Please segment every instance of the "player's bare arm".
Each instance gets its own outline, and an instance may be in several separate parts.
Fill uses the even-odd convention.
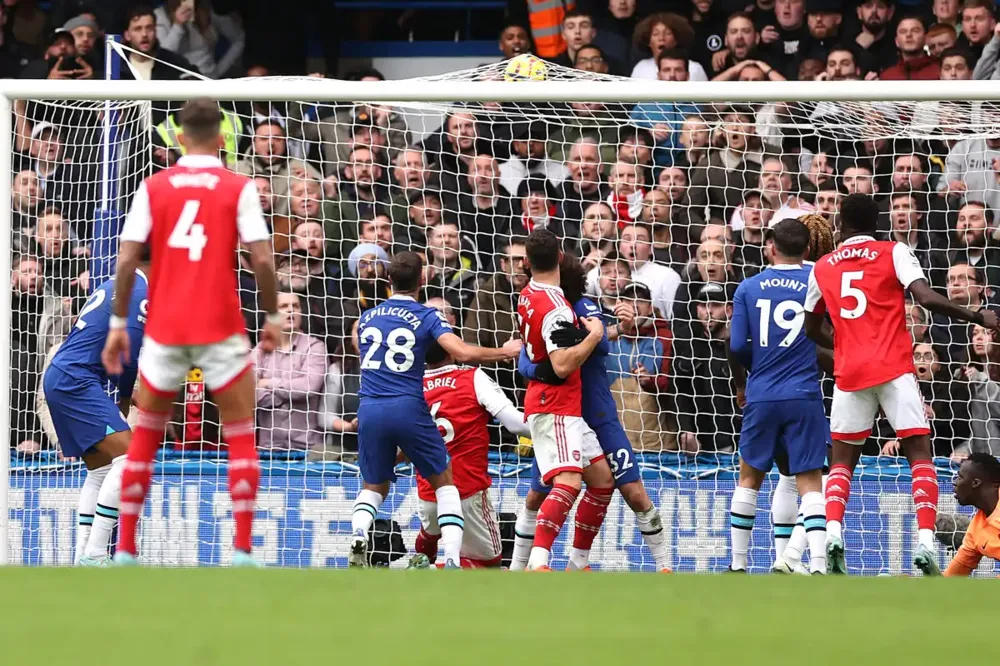
[[[727,352],[727,359],[736,393],[736,398],[738,406],[742,409],[746,404],[746,399],[745,395],[746,387],[747,373],[744,367],[730,348]]]
[[[1000,322],[996,313],[991,310],[985,309],[975,312],[956,304],[933,290],[926,280],[917,280],[910,284],[908,288],[912,296],[917,303],[931,312],[943,315],[956,320],[974,323],[989,329],[998,329]]]
[[[827,349],[832,349],[834,345],[832,331],[826,323],[824,316],[820,313],[806,311],[804,323],[806,334],[812,340],[820,347]]]
[[[549,355],[555,374],[561,378],[566,378],[576,370],[580,368],[603,338],[604,334],[604,324],[597,318],[584,317],[580,319],[588,331],[587,337],[579,344],[567,349],[559,349],[552,351]]]
[[[821,369],[826,373],[832,376],[834,373],[834,359],[832,350],[817,345],[816,350],[817,361]]]
[[[135,273],[144,252],[144,244],[138,242],[122,240],[120,244],[119,254],[117,262],[110,328],[102,355],[102,362],[109,375],[120,375],[123,370],[123,364],[130,360],[130,344],[126,326],[129,304],[135,279]]]
[[[505,361],[517,358],[520,353],[522,345],[521,340],[511,338],[500,348],[486,348],[468,344],[454,333],[445,333],[436,340],[444,350],[457,361],[461,363],[485,363]]]
[[[250,242],[247,247],[250,255],[250,263],[256,279],[261,306],[266,313],[266,317],[262,332],[260,343],[264,351],[272,351],[280,335],[281,319],[277,311],[277,286],[273,263],[273,255],[270,240]]]

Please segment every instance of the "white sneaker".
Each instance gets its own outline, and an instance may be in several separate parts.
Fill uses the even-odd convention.
[[[778,557],[771,566],[771,574],[790,575],[795,572],[794,568],[785,561],[782,557]]]
[[[367,553],[368,541],[362,530],[357,530],[353,535],[348,562],[349,567],[356,568],[366,568],[368,565]]]

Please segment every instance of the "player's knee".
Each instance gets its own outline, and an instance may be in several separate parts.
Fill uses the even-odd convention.
[[[109,461],[122,456],[126,455],[131,438],[131,430],[120,431],[109,435],[96,446],[97,450],[108,456]]]
[[[904,454],[909,460],[925,460],[932,457],[932,450],[930,436],[925,433],[920,435],[915,435],[901,439],[900,444]]]
[[[552,480],[552,484],[566,486],[579,490],[582,488],[583,476],[580,472],[572,471],[574,472],[562,472],[556,475]]]
[[[427,479],[431,486],[436,490],[442,486],[453,485],[453,478],[450,464],[443,472],[428,476]]]
[[[525,506],[528,511],[538,511],[548,494],[532,489],[527,494],[525,500]]]
[[[598,488],[614,488],[614,477],[608,464],[605,459],[601,458],[583,470],[583,478],[589,487]]]
[[[818,469],[805,472],[803,472],[796,475],[795,479],[799,494],[803,496],[811,492],[821,492],[822,486],[822,469]]]
[[[638,481],[634,481],[623,485],[618,489],[629,508],[636,512],[641,512],[652,508],[653,504],[642,482]]]

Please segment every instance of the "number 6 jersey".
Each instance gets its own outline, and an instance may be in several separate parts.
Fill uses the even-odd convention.
[[[269,235],[253,180],[227,170],[217,158],[203,155],[187,155],[178,160],[177,165],[145,179],[136,192],[121,233],[121,240],[149,244],[152,260],[149,281],[150,308],[146,334],[160,345],[206,345],[245,333],[237,286],[237,251],[240,244],[269,240]]]

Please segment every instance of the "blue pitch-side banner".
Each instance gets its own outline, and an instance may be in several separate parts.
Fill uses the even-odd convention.
[[[326,478],[319,476],[270,475],[263,478],[255,527],[255,551],[267,565],[291,567],[346,567],[352,503],[361,482],[356,477]],[[214,565],[229,562],[232,525],[225,476],[205,480],[170,474],[159,477],[151,490],[142,527],[142,555],[148,563],[169,566]],[[647,489],[658,505],[665,524],[672,566],[678,572],[711,572],[728,567],[729,504],[734,482],[730,480],[645,480]],[[78,471],[42,474],[12,474],[10,530],[11,562],[27,565],[70,565],[76,525],[75,507],[82,476]],[[854,571],[868,575],[911,573],[911,552],[916,535],[909,481],[863,479],[854,483],[847,521],[848,566]],[[652,570],[652,562],[637,530],[634,516],[616,493],[592,557],[602,568],[618,570]],[[412,479],[402,477],[383,507],[382,517],[390,515],[402,526],[405,544],[411,549],[419,526],[416,489]],[[769,509],[771,482],[767,482],[762,492],[750,555],[750,571],[766,572],[773,559]],[[498,511],[516,513],[529,486],[524,478],[497,479],[492,492]],[[941,478],[941,512],[956,511],[950,482]],[[557,541],[555,567],[564,566],[571,540],[571,529]],[[949,557],[942,551],[942,565]]]

